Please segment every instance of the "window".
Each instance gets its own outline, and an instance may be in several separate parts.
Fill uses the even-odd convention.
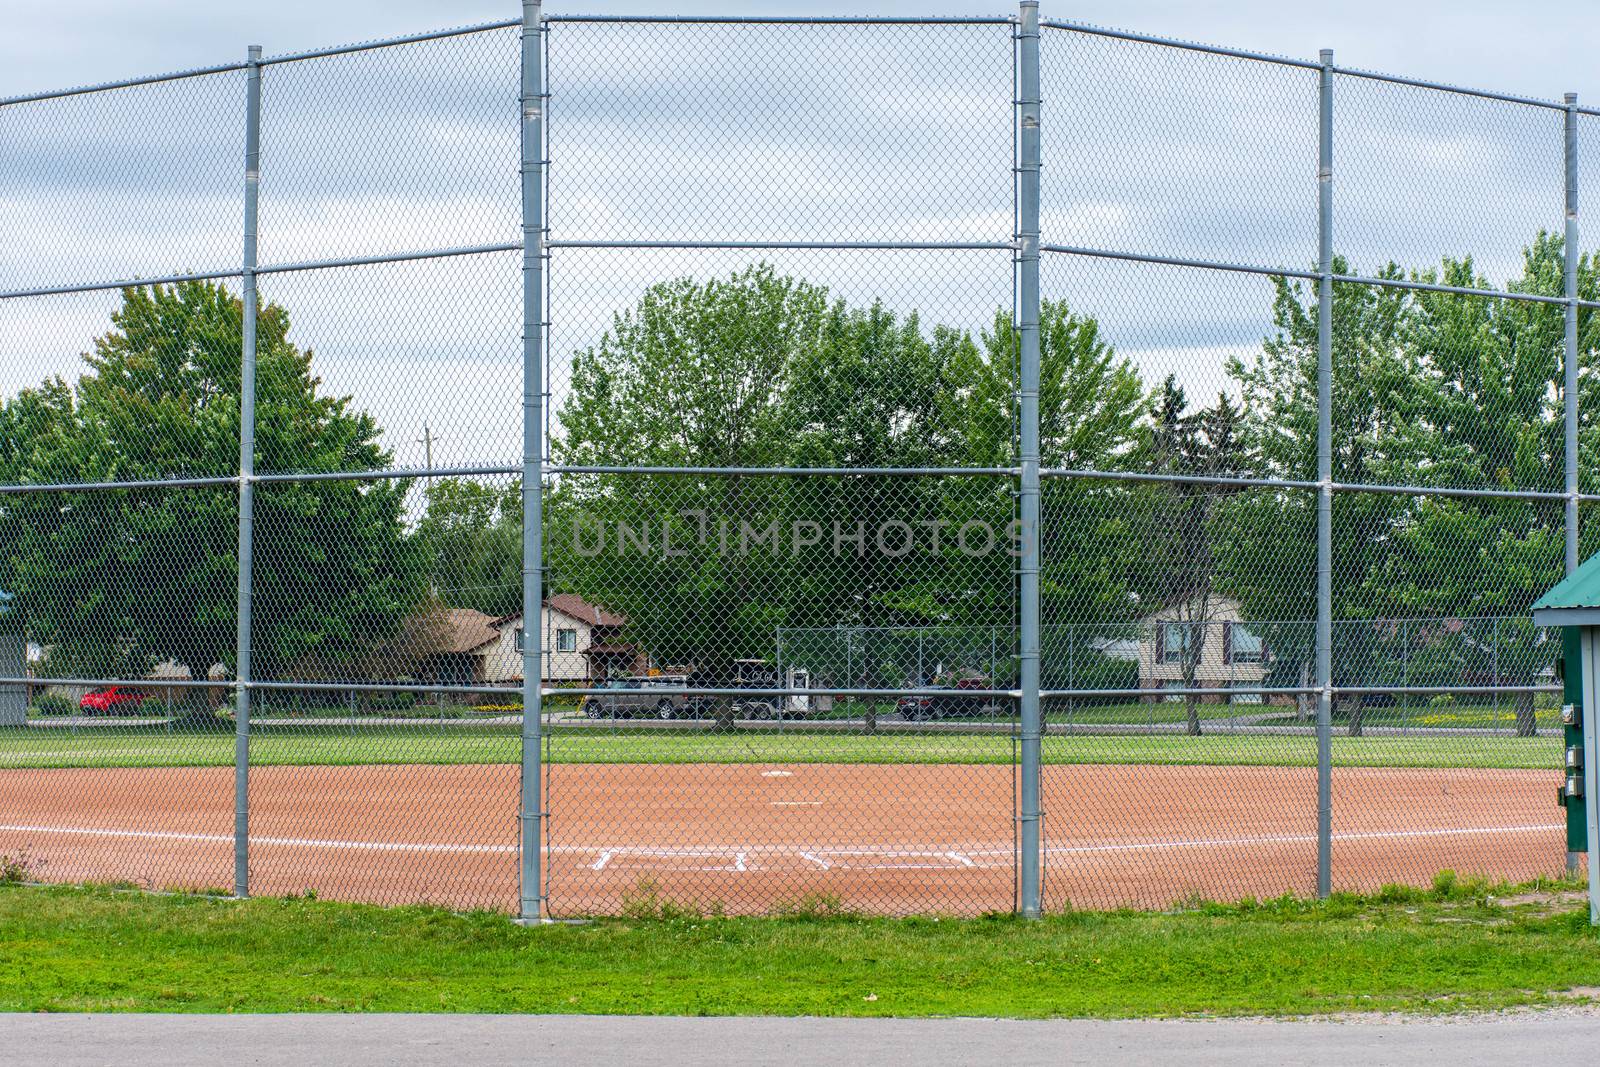
[[[1226,662],[1233,664],[1255,664],[1264,663],[1266,659],[1266,649],[1261,637],[1251,632],[1241,624],[1229,622],[1225,627],[1225,636]]]
[[[1158,640],[1158,658],[1161,663],[1181,663],[1192,651],[1197,635],[1198,623],[1167,622],[1161,625]]]
[[[1169,693],[1163,697],[1164,702],[1173,703],[1183,703],[1189,698],[1181,693]],[[1168,690],[1181,689],[1185,688],[1184,682],[1180,680],[1174,681],[1167,681],[1162,684],[1162,690]]]
[[[565,628],[556,630],[556,651],[568,653],[577,651],[577,629]]]
[[[515,650],[518,654],[525,652],[525,645],[524,630],[522,626],[517,626],[514,632],[514,640]]]

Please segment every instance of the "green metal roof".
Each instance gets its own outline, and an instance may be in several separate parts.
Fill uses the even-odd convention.
[[[1532,609],[1535,623],[1539,625],[1600,625],[1600,553],[1586,561],[1536,601]]]

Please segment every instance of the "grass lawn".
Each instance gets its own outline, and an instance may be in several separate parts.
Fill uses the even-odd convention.
[[[614,731],[552,728],[546,758],[555,763],[870,763],[1005,764],[1013,759],[1013,740],[1006,734],[916,733],[829,733],[796,729],[720,732],[626,728]],[[520,757],[518,726],[451,723],[363,727],[303,725],[263,727],[252,737],[252,761],[257,765],[347,765],[385,763],[515,763]],[[0,729],[0,768],[76,767],[231,766],[235,757],[232,733],[170,733],[160,726],[98,726],[72,733],[64,729]],[[1198,736],[1049,736],[1042,745],[1046,764],[1126,764],[1315,766],[1315,739],[1309,736],[1213,735]],[[1548,731],[1539,737],[1334,737],[1334,763],[1341,766],[1553,769],[1560,763],[1560,737]]]
[[[235,900],[58,887],[0,886],[0,1011],[397,1011],[838,1015],[1151,1016],[1194,1014],[1292,1014],[1392,1010],[1432,1013],[1571,1002],[1570,989],[1600,985],[1600,951],[1574,888],[1507,896],[1444,881],[1438,891],[1393,890],[1375,897],[1198,907],[1181,913],[1069,913],[1030,923],[1007,917],[974,920],[868,919],[811,912],[782,918],[706,918],[657,910],[587,925],[520,928],[502,916],[285,899]]]

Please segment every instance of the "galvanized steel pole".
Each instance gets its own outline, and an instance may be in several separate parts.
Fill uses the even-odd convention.
[[[1571,574],[1579,564],[1578,397],[1577,275],[1578,251],[1577,98],[1576,93],[1567,93],[1564,131],[1565,181],[1564,282],[1563,294],[1567,301],[1564,311],[1564,386],[1563,390],[1565,430],[1565,573]]]
[[[543,342],[543,68],[541,0],[523,0],[521,43],[521,159],[523,246],[523,455],[521,477],[523,509],[522,547],[523,555],[523,707],[520,808],[520,844],[521,858],[519,922],[537,923],[546,919],[542,864],[543,822],[542,737],[542,497],[544,361]]]
[[[241,367],[237,586],[234,883],[235,896],[246,897],[249,890],[248,843],[250,698],[252,625],[254,447],[255,443],[257,295],[256,282],[261,94],[261,47],[249,46],[246,70],[246,108]]]
[[[1040,123],[1039,16],[1037,0],[1021,0],[1018,36],[1017,171],[1017,232],[1016,237],[1017,333],[1019,341],[1020,446],[1020,518],[1022,539],[1019,558],[1020,608],[1019,658],[1021,675],[1020,738],[1021,746],[1019,907],[1023,916],[1036,919],[1041,913],[1041,740],[1042,722],[1040,698],[1040,455],[1039,422],[1040,361],[1039,229],[1040,209]]]
[[[1326,49],[1320,51],[1318,159],[1318,343],[1317,366],[1318,398],[1317,443],[1317,553],[1316,684],[1318,688],[1317,741],[1317,891],[1320,898],[1331,894],[1332,783],[1331,778],[1332,696],[1331,684],[1332,644],[1332,375],[1333,278],[1332,221],[1333,51]]]
[[[1564,310],[1564,373],[1563,392],[1564,414],[1564,488],[1566,496],[1564,513],[1565,573],[1570,575],[1579,565],[1578,398],[1577,267],[1578,255],[1577,93],[1566,93],[1564,99],[1566,109],[1564,117],[1565,225],[1563,248],[1564,272],[1563,295],[1567,301]],[[1568,873],[1575,873],[1579,868],[1580,854],[1570,850],[1565,854]]]

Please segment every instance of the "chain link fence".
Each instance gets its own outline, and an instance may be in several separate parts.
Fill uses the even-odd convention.
[[[1579,516],[1594,505],[1596,270],[1577,248],[1577,187],[1594,179],[1595,114],[1581,108],[1284,59],[1016,15],[947,19],[578,17],[526,5],[516,21],[0,101],[0,847],[38,878],[498,909],[529,919],[670,910],[983,913],[1329,892],[1459,873],[1520,880],[1564,867],[1557,639],[1530,624],[1530,603],[1596,546]]]

